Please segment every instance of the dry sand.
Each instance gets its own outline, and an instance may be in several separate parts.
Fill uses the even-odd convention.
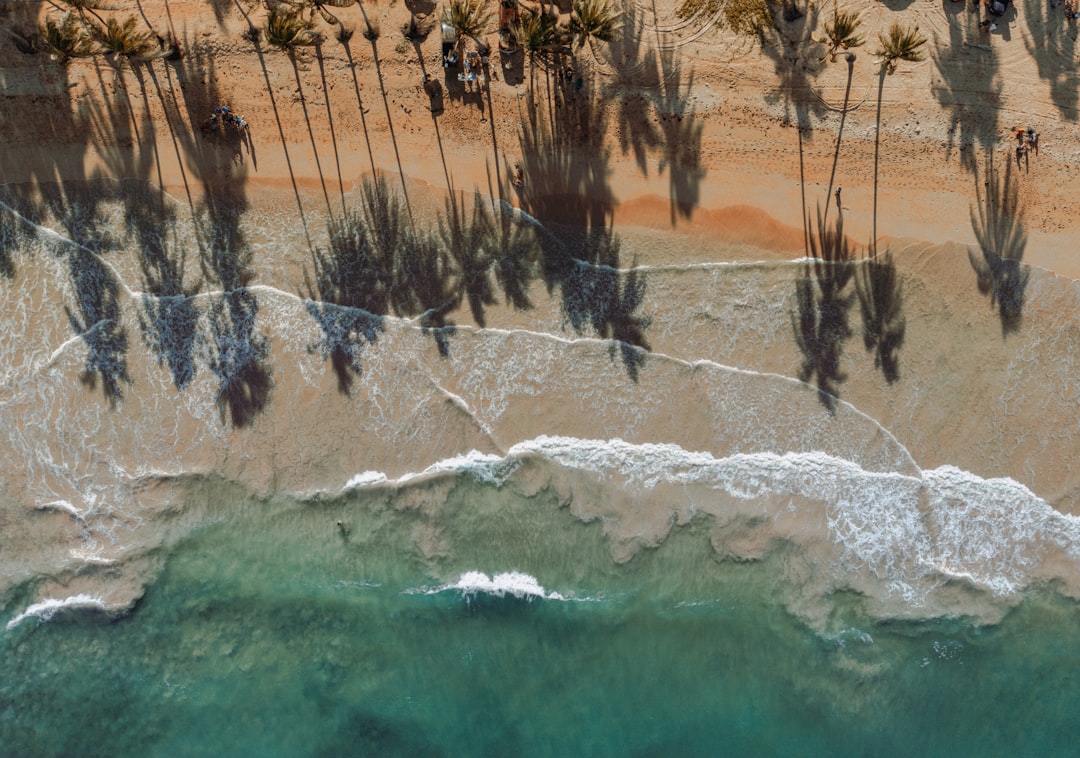
[[[243,175],[252,198],[263,188],[307,188],[351,186],[372,166],[438,187],[487,190],[520,156],[519,129],[529,93],[530,66],[519,57],[508,72],[491,56],[498,77],[481,96],[463,95],[450,80],[443,113],[433,118],[420,85],[423,70],[442,80],[438,29],[416,48],[400,34],[410,9],[429,15],[438,11],[425,2],[372,4],[368,12],[382,30],[374,46],[357,32],[346,51],[328,26],[320,57],[306,50],[294,70],[287,55],[271,48],[258,51],[242,35],[248,19],[261,26],[264,12],[257,3],[150,1],[140,7],[157,30],[174,32],[187,58],[175,64],[161,61],[117,74],[103,60],[75,61],[65,71],[44,55],[22,56],[11,43],[0,46],[4,182],[41,181],[63,170],[159,180],[175,196],[202,191],[183,146],[216,104],[228,103],[251,122],[251,150],[245,148],[233,173]],[[848,69],[845,61],[818,63],[819,45],[792,62],[794,47],[775,36],[763,49],[701,21],[681,25],[669,0],[628,6],[621,44],[578,54],[589,94],[603,103],[607,124],[605,168],[618,226],[641,225],[748,241],[791,255],[800,253],[799,143],[793,121],[808,123],[804,152],[808,204],[825,203]],[[1041,132],[1041,151],[1016,173],[1029,241],[1024,261],[1076,278],[1080,271],[1069,230],[1080,155],[1072,136],[1077,116],[1076,25],[1045,3],[1021,2],[990,36],[979,32],[980,13],[954,2],[850,3],[861,10],[867,39],[852,68],[850,103],[835,177],[843,192],[846,229],[855,240],[868,241],[872,227],[877,68],[872,55],[877,33],[897,18],[928,35],[926,61],[904,64],[883,82],[879,174],[879,236],[973,243],[971,215],[978,179],[969,169],[993,155],[1000,167],[1011,155],[1010,128],[1031,125]],[[56,11],[46,3],[5,4],[3,26],[20,30]],[[341,9],[346,25],[363,30],[359,8]],[[548,100],[548,80],[536,69],[536,101]],[[803,22],[783,27],[791,38],[806,32]],[[741,205],[761,209],[773,218],[737,211]]]

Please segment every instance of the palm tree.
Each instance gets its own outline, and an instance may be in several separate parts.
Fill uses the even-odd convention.
[[[604,42],[611,42],[614,38],[617,27],[619,12],[614,9],[608,0],[574,0],[570,28],[576,48],[580,49],[588,42],[591,50],[593,40],[598,40]]]
[[[918,27],[908,28],[903,27],[899,22],[894,21],[889,30],[888,34],[879,34],[879,41],[881,46],[874,54],[881,59],[883,69],[889,73],[894,73],[898,61],[918,62],[924,59],[921,49],[926,42],[926,38],[918,33]]]
[[[917,26],[911,29],[905,29],[897,21],[891,25],[888,35],[879,34],[880,49],[874,52],[881,62],[876,114],[874,158],[874,182],[872,220],[872,242],[876,251],[877,235],[876,230],[878,190],[878,176],[882,99],[885,76],[895,71],[897,61],[919,62],[924,58],[921,49],[926,42],[926,38],[919,34]]]
[[[268,43],[283,50],[291,53],[298,47],[313,46],[319,41],[319,35],[310,29],[310,24],[302,19],[298,12],[283,11],[278,9],[271,9],[267,17],[266,38]]]
[[[92,56],[96,52],[94,42],[87,34],[82,24],[72,13],[67,13],[59,25],[51,19],[47,19],[40,29],[41,36],[51,50],[50,57],[61,64],[66,64],[71,58]]]
[[[492,15],[485,10],[485,0],[450,0],[449,4],[443,9],[441,20],[456,30],[460,37],[467,36],[475,40],[487,29]]]
[[[828,46],[826,53],[821,57],[822,62],[827,56],[834,63],[839,49],[847,50],[864,45],[865,39],[857,32],[861,22],[858,12],[840,11],[834,7],[834,14],[831,21],[826,21],[824,25],[825,36],[818,41]]]
[[[327,6],[338,8],[343,8],[353,5],[356,0],[281,0],[281,2],[268,2],[268,6],[272,9],[282,5],[287,6],[298,15],[307,10],[309,14],[308,23],[309,28],[314,24],[314,14],[318,13],[325,23],[338,27],[338,39],[343,42],[347,41],[352,35],[354,30],[346,28],[344,24],[338,17],[328,10]]]
[[[91,33],[105,53],[118,61],[143,56],[149,53],[153,46],[151,32],[137,30],[138,22],[134,16],[130,16],[123,21],[118,21],[114,18],[109,18],[104,26],[90,25]]]
[[[555,16],[541,11],[527,10],[520,14],[516,23],[511,31],[520,46],[528,52],[530,63],[530,86],[532,86],[532,71],[538,58],[558,46],[560,41]]]

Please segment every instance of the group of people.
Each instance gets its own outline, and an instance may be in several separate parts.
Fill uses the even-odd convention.
[[[1039,134],[1030,126],[1026,128],[1018,127],[1015,131],[1015,136],[1017,143],[1015,149],[1016,159],[1018,168],[1023,159],[1032,151],[1038,154],[1039,142]]]
[[[233,113],[228,105],[222,105],[215,108],[213,113],[206,122],[201,125],[201,130],[203,133],[220,132],[225,126],[231,126],[240,132],[245,132],[248,128],[248,123],[243,117]]]

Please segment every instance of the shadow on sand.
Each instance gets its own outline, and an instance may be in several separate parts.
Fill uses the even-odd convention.
[[[1027,241],[1023,207],[1019,202],[1017,184],[1012,174],[1012,163],[1007,161],[1004,176],[994,167],[992,154],[988,154],[983,183],[976,172],[976,206],[970,211],[972,227],[980,248],[979,253],[969,249],[969,260],[976,274],[979,291],[990,296],[991,305],[997,307],[1004,336],[1020,329],[1025,293],[1030,273],[1027,267],[1021,263]]]
[[[869,256],[856,267],[854,279],[862,317],[862,332],[864,345],[867,351],[873,353],[875,368],[881,370],[886,381],[891,384],[899,380],[899,350],[903,344],[906,330],[906,321],[903,315],[902,283],[890,252],[877,253],[871,244]]]
[[[636,382],[647,351],[646,333],[651,319],[637,313],[645,296],[646,278],[638,269],[621,270],[619,238],[612,229],[614,199],[609,183],[610,150],[605,142],[606,120],[601,93],[580,92],[565,98],[546,119],[533,101],[523,111],[520,138],[522,185],[515,187],[522,209],[539,222],[537,240],[540,253],[540,273],[549,292],[560,291],[563,315],[569,325],[580,335],[590,326],[598,337],[614,340],[612,354],[618,353],[629,376]]]
[[[797,313],[791,315],[794,336],[803,358],[797,377],[805,383],[815,379],[820,402],[833,414],[841,385],[847,378],[840,365],[844,342],[852,336],[848,315],[855,296],[845,291],[854,274],[853,253],[843,232],[843,216],[839,213],[832,227],[828,227],[819,207],[816,228],[809,235],[809,256],[802,268],[802,274],[796,283]]]
[[[976,171],[977,153],[992,150],[1000,135],[999,118],[1003,83],[999,71],[1000,66],[996,50],[980,37],[978,14],[962,12],[949,21],[949,38],[946,43],[935,39],[932,54],[937,76],[930,87],[938,102],[951,116],[951,124],[948,133],[949,154],[955,149],[960,152],[961,164],[970,171]]]
[[[1023,0],[1023,14],[1030,33],[1023,33],[1025,47],[1037,65],[1039,76],[1049,83],[1051,97],[1063,119],[1074,122],[1078,120],[1078,98],[1080,94],[1080,73],[1077,69],[1076,54],[1076,27],[1071,23],[1062,21],[1062,13],[1051,3],[1044,3],[1033,0]]]
[[[678,218],[690,218],[700,199],[700,186],[706,172],[700,161],[701,143],[704,123],[695,113],[691,103],[694,73],[685,74],[676,46],[664,45],[659,37],[655,49],[645,46],[644,14],[636,5],[628,4],[622,15],[622,31],[609,46],[605,62],[613,71],[612,81],[604,90],[604,97],[613,102],[620,148],[624,155],[632,153],[643,175],[648,175],[648,154],[659,150],[658,173],[668,173],[670,222],[674,226]],[[655,121],[646,114],[650,108],[656,113]]]
[[[95,388],[99,379],[103,393],[111,406],[115,406],[123,397],[122,385],[132,383],[127,371],[126,355],[128,348],[128,337],[121,321],[120,286],[112,271],[93,253],[79,246],[70,246],[67,258],[76,304],[75,311],[65,305],[65,311],[72,329],[87,346],[88,350],[84,369],[79,378],[86,387]]]

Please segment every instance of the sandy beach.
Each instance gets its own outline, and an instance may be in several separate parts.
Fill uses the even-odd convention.
[[[380,36],[367,40],[358,6],[335,10],[354,35],[343,45],[321,21],[322,44],[289,55],[245,34],[267,15],[258,3],[151,2],[138,6],[148,25],[177,41],[182,57],[114,65],[101,56],[58,62],[0,44],[2,163],[6,240],[35,229],[25,250],[5,253],[4,295],[12,316],[3,375],[12,440],[32,463],[6,480],[14,520],[28,537],[6,559],[92,591],[104,574],[83,568],[88,556],[104,563],[118,598],[137,597],[144,551],[205,516],[201,506],[177,518],[178,476],[222,478],[257,494],[334,492],[365,470],[396,478],[473,451],[496,456],[544,435],[666,443],[719,456],[822,452],[874,472],[918,473],[949,465],[981,477],[1010,477],[1065,514],[1080,510],[1080,474],[1067,465],[1075,448],[1078,263],[1070,218],[1077,191],[1075,28],[1056,8],[1012,7],[992,34],[979,27],[986,10],[952,2],[858,3],[868,44],[850,61],[825,57],[815,12],[769,32],[762,43],[717,28],[709,18],[678,22],[673,5],[626,5],[618,39],[549,64],[493,49],[484,85],[473,90],[442,66],[438,27],[414,44],[401,33],[411,14],[431,22],[438,10],[425,3],[373,5],[365,10]],[[334,220],[361,206],[383,219],[380,229],[412,227],[444,252],[410,260],[384,295],[330,292]],[[854,262],[835,267],[804,261],[803,198],[809,215],[840,219]],[[926,34],[925,58],[879,76],[875,38],[896,18]],[[46,2],[4,6],[3,26],[23,38],[57,10]],[[250,127],[208,133],[201,127],[224,104]],[[1016,161],[1016,127],[1038,129],[1039,149]],[[473,251],[494,239],[499,249],[475,276]],[[874,229],[875,178],[879,260],[864,260]],[[652,522],[668,525],[667,505],[658,505]],[[612,545],[621,561],[638,548]]]
[[[101,58],[72,61],[65,70],[42,54],[22,55],[9,43],[0,52],[5,143],[3,181],[16,183],[63,177],[65,165],[84,176],[136,176],[159,183],[176,196],[203,191],[186,152],[215,105],[228,104],[251,124],[251,140],[230,172],[255,197],[262,188],[324,188],[332,196],[354,184],[373,167],[434,188],[487,191],[507,182],[508,167],[521,160],[520,128],[531,94],[548,119],[553,79],[542,62],[533,68],[520,52],[501,62],[492,21],[490,85],[472,94],[452,75],[444,81],[437,26],[422,43],[407,42],[400,32],[412,9],[431,24],[439,10],[426,3],[373,5],[368,12],[382,34],[374,43],[363,38],[363,18],[356,6],[338,10],[344,24],[357,32],[346,49],[322,23],[323,46],[299,51],[295,68],[288,55],[263,43],[258,51],[243,35],[249,22],[262,27],[265,11],[256,3],[149,2],[140,7],[156,31],[174,34],[185,57],[115,71]],[[679,23],[673,3],[628,5],[617,43],[580,50],[578,68],[586,84],[569,98],[593,102],[604,135],[588,135],[588,147],[603,147],[603,181],[613,200],[615,224],[721,235],[793,255],[802,247],[786,227],[801,228],[798,121],[805,126],[804,165],[808,205],[825,204],[847,80],[848,63],[821,61],[822,44],[796,45],[814,15],[773,32],[762,45],[700,20]],[[878,33],[896,18],[927,35],[926,61],[902,64],[882,83],[878,235],[937,241],[974,242],[970,221],[980,172],[992,156],[1000,169],[1011,157],[1013,128],[1032,126],[1041,134],[1040,151],[1013,173],[1028,238],[1024,261],[1076,279],[1080,268],[1071,252],[1070,224],[1078,188],[1075,168],[1080,150],[1068,135],[1077,118],[1074,26],[1058,8],[1015,6],[991,35],[977,25],[987,12],[952,2],[907,4],[857,3],[868,44],[857,49],[834,184],[842,187],[846,230],[863,245],[871,233],[878,67],[872,54]],[[26,32],[56,9],[42,2],[8,6],[4,26]],[[434,116],[421,85],[425,72],[444,85],[444,110]],[[763,235],[761,218],[726,212],[741,205],[767,212],[777,233]]]

